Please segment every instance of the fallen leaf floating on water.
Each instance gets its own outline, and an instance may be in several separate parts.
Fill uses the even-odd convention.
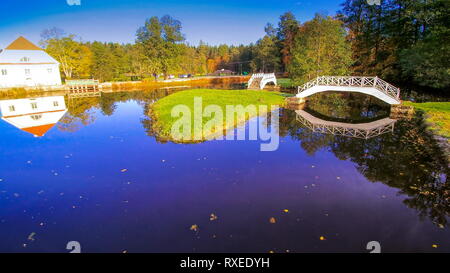
[[[33,241],[35,241],[34,235],[35,237],[36,233],[34,232],[33,232],[28,236],[28,240]]]
[[[271,224],[275,224],[276,223],[276,219],[273,217],[272,216],[269,220],[269,221]]]
[[[322,242],[323,241],[327,239],[323,236],[319,236],[321,237],[319,238]]]
[[[210,216],[210,221],[214,221],[218,219],[217,214],[216,216],[213,212]]]
[[[199,228],[198,225],[195,224],[191,226],[190,229],[192,231],[198,232]]]
[[[289,213],[289,210],[288,209],[284,209],[283,212],[285,213]]]
[[[438,245],[437,244],[433,244],[432,247],[434,248],[438,248]]]
[[[126,169],[122,169],[121,172],[123,173],[129,171]]]

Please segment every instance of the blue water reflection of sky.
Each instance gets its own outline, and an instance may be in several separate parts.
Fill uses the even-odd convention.
[[[64,252],[66,243],[73,240],[79,241],[84,251],[121,252],[125,250],[133,252],[286,252],[365,251],[365,243],[375,240],[380,241],[386,251],[431,251],[431,243],[440,243],[440,251],[448,251],[450,246],[444,244],[449,237],[448,231],[433,226],[428,220],[420,221],[415,211],[406,207],[398,191],[383,184],[370,182],[356,170],[354,163],[337,159],[333,154],[324,149],[310,157],[300,146],[300,142],[287,137],[283,138],[278,151],[265,153],[259,151],[260,143],[244,141],[216,141],[193,145],[161,144],[146,134],[141,123],[143,108],[135,102],[119,103],[114,115],[107,117],[97,112],[95,122],[73,133],[60,131],[55,127],[42,138],[36,138],[0,121],[0,180],[0,251],[35,251]],[[198,225],[199,232],[190,231],[191,225]],[[217,221],[210,221],[211,212],[218,216]],[[35,233],[34,241],[26,239],[31,233]],[[269,222],[271,217],[276,218],[276,225]],[[319,241],[319,236],[324,236],[327,240]]]

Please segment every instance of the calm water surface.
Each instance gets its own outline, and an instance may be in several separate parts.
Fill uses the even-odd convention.
[[[420,117],[397,121],[391,131],[366,139],[314,132],[302,122],[295,111],[282,109],[280,120],[281,144],[276,152],[260,152],[260,141],[213,141],[195,144],[160,143],[151,128],[151,120],[147,115],[150,104],[174,91],[161,90],[152,92],[104,93],[101,97],[85,98],[64,98],[69,110],[53,128],[40,127],[43,137],[35,137],[19,124],[14,125],[4,120],[0,121],[0,252],[68,252],[65,248],[68,241],[80,241],[83,252],[323,252],[368,252],[365,245],[370,241],[379,241],[384,252],[450,252],[448,163],[434,140],[426,132]],[[328,121],[363,123],[389,117],[389,108],[368,97],[330,94],[311,102],[305,112]]]

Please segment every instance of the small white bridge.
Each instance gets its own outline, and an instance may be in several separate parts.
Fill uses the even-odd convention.
[[[394,105],[400,104],[400,89],[392,85],[377,77],[364,77],[342,76],[323,76],[315,79],[298,88],[298,94],[295,96],[302,99],[317,93],[329,91],[352,92],[357,92],[367,94],[375,97],[389,104]]]
[[[357,138],[366,139],[372,138],[386,133],[394,131],[394,127],[396,120],[388,118],[383,119],[367,123],[356,124],[344,123],[340,122],[326,121],[313,116],[305,111],[301,110],[296,110],[296,119],[313,132],[336,135],[341,135],[341,136]]]
[[[262,90],[267,84],[272,82],[275,85],[277,85],[277,81],[276,77],[274,73],[256,73],[258,74],[253,74],[248,83],[248,89],[251,89]]]

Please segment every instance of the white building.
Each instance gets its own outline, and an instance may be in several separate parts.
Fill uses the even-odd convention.
[[[23,37],[20,37],[0,52],[0,88],[15,87],[38,86],[61,85],[61,80],[59,68],[59,63],[42,49],[29,41]]]
[[[51,96],[53,97],[32,98],[26,99],[4,100],[0,101],[0,110],[2,114],[2,119],[8,123],[16,127],[37,137],[42,137],[64,116],[67,111],[64,96]]]

